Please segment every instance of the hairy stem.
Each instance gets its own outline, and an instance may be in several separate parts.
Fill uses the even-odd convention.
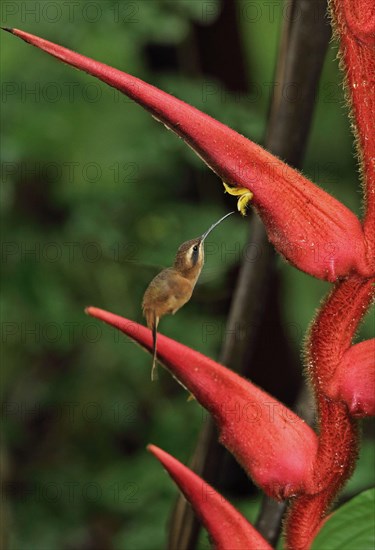
[[[349,348],[361,320],[374,298],[374,279],[363,279],[357,276],[353,276],[336,285],[326,300],[312,326],[308,346],[309,372],[315,392],[318,407],[319,447],[313,470],[313,486],[310,495],[303,495],[295,499],[288,514],[286,529],[287,547],[293,550],[305,550],[310,547],[332,502],[343,485],[352,474],[358,453],[358,433],[357,422],[352,418],[346,405],[340,402],[332,401],[324,392],[327,383],[339,366],[345,351]]]

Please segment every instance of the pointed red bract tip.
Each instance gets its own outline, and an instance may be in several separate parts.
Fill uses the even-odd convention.
[[[356,417],[375,416],[375,338],[354,345],[345,353],[341,363],[337,369],[333,378],[328,385],[326,392],[331,398],[338,400],[342,400],[347,404],[352,415]]]
[[[148,450],[159,460],[185,496],[208,531],[217,550],[271,550],[271,546],[260,534],[233,506],[202,479],[172,456],[154,445],[148,445]]]
[[[159,333],[158,338],[158,358],[167,368],[196,398],[212,415],[219,427],[220,440],[235,457],[256,483],[260,485],[266,493],[275,498],[282,499],[313,489],[310,484],[311,467],[317,451],[317,438],[315,433],[294,413],[275,399],[245,379],[207,357]],[[152,335],[150,330],[139,324],[98,308],[90,307],[86,311],[91,315],[119,329],[151,352],[152,348]]]
[[[341,203],[276,157],[228,127],[182,101],[126,73],[18,29],[13,29],[13,34],[67,63],[96,77],[119,90],[137,102],[178,135],[192,148],[223,181],[234,186],[248,188],[253,194],[253,202],[264,222],[270,239],[281,254],[296,267],[319,278],[334,281],[354,271],[369,277],[375,267],[370,268],[362,227],[357,217]]]

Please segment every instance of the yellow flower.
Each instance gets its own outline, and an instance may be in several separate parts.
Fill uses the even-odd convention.
[[[237,204],[238,211],[244,216],[246,215],[246,211],[248,204],[251,200],[254,194],[248,189],[243,187],[232,187],[228,185],[223,181],[223,184],[225,188],[225,191],[232,195],[239,197]]]

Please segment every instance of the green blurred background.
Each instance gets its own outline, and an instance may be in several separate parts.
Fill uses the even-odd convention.
[[[56,61],[4,32],[1,37],[2,109],[2,181],[1,190],[3,289],[1,301],[3,434],[2,456],[3,530],[9,534],[11,549],[120,549],[149,550],[165,547],[167,519],[177,490],[145,447],[151,441],[186,463],[206,416],[196,402],[186,402],[187,394],[163,371],[159,383],[150,384],[150,356],[116,332],[84,315],[86,305],[95,305],[143,323],[140,305],[145,287],[158,270],[171,264],[178,244],[202,233],[212,222],[235,206],[234,199],[224,194],[220,180],[179,140],[129,100],[94,79]],[[232,3],[194,0],[117,2],[100,0],[93,2],[2,2],[2,25],[22,28],[136,75],[180,97],[260,143],[264,136],[282,17],[286,15],[281,2],[271,9],[270,3],[260,1]],[[204,271],[191,302],[174,317],[163,319],[160,331],[217,359],[225,334],[225,321],[247,234],[247,220],[236,216],[226,221],[210,238]],[[350,129],[340,83],[335,45],[330,46],[317,99],[317,107],[303,171],[360,215],[361,196]],[[296,354],[300,356],[304,333],[329,285],[303,274],[279,259],[277,266],[281,279],[283,325]],[[374,452],[368,437],[371,428],[365,423],[363,450],[358,468],[343,498],[371,485]],[[250,497],[231,497],[253,520],[261,498],[253,491]],[[358,338],[369,338],[373,330],[373,319],[369,314]],[[274,336],[271,329],[264,337],[268,346]],[[202,536],[201,547],[208,547],[207,536]]]

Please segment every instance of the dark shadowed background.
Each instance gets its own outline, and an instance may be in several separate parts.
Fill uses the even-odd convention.
[[[107,86],[59,62],[6,33],[1,34],[2,105],[1,193],[3,278],[1,303],[2,359],[2,535],[12,550],[99,549],[152,550],[165,547],[167,520],[177,491],[145,446],[151,441],[186,463],[207,415],[165,371],[157,384],[150,381],[150,356],[113,330],[85,316],[84,307],[94,305],[143,323],[140,303],[147,284],[162,267],[170,266],[180,243],[201,234],[212,222],[235,207],[235,199],[224,194],[220,180],[178,139],[135,104]],[[288,17],[287,5],[259,0],[238,2],[137,0],[126,2],[97,0],[92,2],[2,2],[2,25],[24,29],[131,73],[187,101],[261,144],[264,137],[282,17]],[[206,265],[192,299],[176,316],[162,319],[160,331],[216,359],[225,336],[225,322],[240,261],[258,262],[263,250],[244,248],[249,218],[230,217],[211,235],[206,246]],[[340,81],[335,45],[330,46],[317,99],[317,107],[303,172],[360,215],[360,193],[353,144]],[[279,259],[283,327],[297,358],[309,323],[330,285],[303,274]],[[364,443],[358,469],[345,490],[343,499],[371,485],[374,450],[369,439],[369,424],[364,424]],[[228,496],[252,519],[256,516],[260,497],[253,489],[250,495],[232,491]],[[275,336],[272,326],[262,335],[262,346],[269,349]],[[371,337],[373,319],[369,315],[358,338]],[[292,103],[299,91],[292,83],[282,91]],[[208,548],[207,534],[202,535],[201,548]],[[283,365],[280,361],[275,376],[283,377]]]

